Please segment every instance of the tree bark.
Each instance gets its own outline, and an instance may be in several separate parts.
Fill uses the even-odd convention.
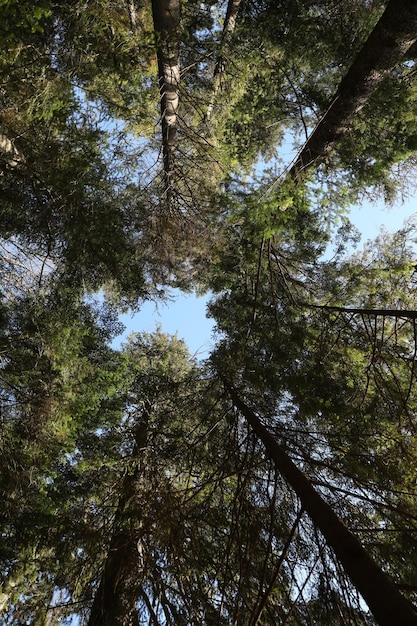
[[[0,133],[0,162],[3,161],[7,167],[12,168],[16,168],[23,165],[25,162],[25,157],[10,139],[6,136]]]
[[[180,0],[152,0],[152,10],[157,49],[158,71],[161,108],[162,143],[165,186],[168,197],[172,193],[172,179],[174,170],[177,135],[177,122],[179,102],[180,69],[179,52],[179,42],[178,31],[180,23]]]
[[[135,4],[135,0],[128,0],[128,11],[131,29],[132,33],[136,35],[137,31],[137,17]]]
[[[135,501],[142,468],[139,460],[141,451],[147,443],[149,416],[149,407],[145,407],[142,423],[137,428],[135,434],[135,447],[131,457],[136,461],[136,466],[132,474],[127,474],[123,481],[113,526],[113,532],[99,585],[95,594],[87,626],[138,626],[138,616],[136,607],[138,598],[141,594],[141,585],[143,577],[143,545],[142,541],[143,533],[141,516]]]
[[[88,622],[88,626],[137,626],[138,620],[136,605],[140,594],[141,576],[141,554],[137,551],[141,532],[138,524],[135,525],[135,517],[132,513],[130,505],[135,492],[136,475],[125,477],[122,496],[120,497],[114,523],[114,529],[99,585],[95,595]]]
[[[302,303],[309,308],[319,309],[331,312],[340,312],[344,313],[366,315],[378,317],[391,317],[399,319],[417,319],[417,310],[399,309],[379,309],[357,308],[353,308],[329,305],[319,305],[306,303]]]
[[[225,66],[226,62],[225,55],[232,38],[235,29],[236,21],[241,1],[242,0],[229,0],[226,13],[220,45],[220,48],[213,75],[211,96],[204,120],[206,124],[209,124],[214,107],[216,97],[220,88],[222,78],[225,72]]]
[[[383,14],[355,59],[351,67],[341,82],[335,97],[324,116],[316,127],[303,147],[298,154],[290,171],[290,176],[294,178],[314,165],[323,161],[335,145],[350,129],[355,116],[365,105],[384,79],[396,66],[417,38],[417,2],[413,0],[390,0]]]
[[[413,606],[404,598],[389,578],[368,554],[359,541],[342,522],[332,509],[316,491],[305,474],[299,470],[284,450],[262,424],[253,411],[240,399],[232,386],[223,379],[235,407],[240,411],[264,445],[268,455],[275,463],[277,468],[292,487],[299,498],[303,508],[320,531],[344,568],[351,581],[368,605],[376,620],[382,626],[417,626],[417,613]]]

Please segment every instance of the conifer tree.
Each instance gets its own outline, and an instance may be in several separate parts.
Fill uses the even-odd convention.
[[[350,203],[380,187],[389,199],[414,174],[417,100],[415,84],[416,10],[414,2],[301,1],[197,2],[37,2],[10,2],[4,3],[0,39],[0,274],[0,357],[2,533],[0,608],[6,623],[60,624],[71,618],[83,624],[383,624],[414,623],[417,582],[416,504],[416,331],[415,226],[411,222],[393,236],[385,234],[353,255],[345,252],[355,236],[345,217]],[[209,309],[220,333],[206,365],[193,361],[181,341],[160,331],[135,335],[119,350],[109,345],[119,330],[116,314],[174,286],[213,293]],[[288,169],[280,159],[284,137],[300,144],[304,145]],[[322,254],[333,244],[334,258]],[[357,568],[352,550],[364,564]]]

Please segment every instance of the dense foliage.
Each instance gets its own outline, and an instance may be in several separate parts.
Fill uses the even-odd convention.
[[[391,202],[414,188],[417,139],[417,10],[414,0],[345,0],[234,0],[224,3],[171,0],[36,1],[3,0],[0,33],[0,405],[1,486],[0,613],[4,625],[131,625],[416,624],[417,564],[417,325],[416,221],[412,218],[395,234],[385,233],[358,249],[358,236],[348,218],[350,206],[368,195],[381,195]],[[120,348],[113,341],[121,330],[117,314],[165,296],[172,287],[212,294],[209,312],[216,322],[217,344],[204,364],[190,357],[183,342],[162,332],[133,334]],[[357,575],[354,563],[359,553],[366,569]],[[297,149],[292,163],[284,155]]]

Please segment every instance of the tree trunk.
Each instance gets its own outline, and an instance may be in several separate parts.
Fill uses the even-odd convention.
[[[137,31],[137,17],[135,4],[135,0],[128,0],[128,11],[130,24],[132,33],[136,35]]]
[[[137,428],[135,435],[135,447],[131,458],[138,460],[134,472],[126,475],[123,481],[113,526],[113,532],[99,585],[95,595],[89,619],[87,626],[137,626],[138,620],[136,605],[141,592],[141,586],[143,575],[143,546],[142,541],[143,533],[141,516],[135,501],[142,468],[139,460],[141,451],[147,443],[149,416],[149,406],[144,411],[144,418],[141,424]]]
[[[412,605],[400,593],[393,583],[368,554],[359,541],[342,522],[333,510],[315,490],[306,475],[299,470],[284,450],[262,424],[254,412],[239,399],[233,387],[224,379],[225,385],[229,392],[235,406],[244,416],[264,445],[268,455],[275,463],[277,468],[292,487],[299,498],[303,508],[323,535],[327,543],[332,549],[356,588],[368,605],[378,623],[382,626],[417,626],[417,613]]]
[[[354,308],[329,305],[320,305],[305,303],[301,303],[305,306],[309,308],[319,309],[331,312],[340,312],[350,314],[355,314],[379,317],[391,317],[399,319],[417,319],[417,310],[399,309],[382,309]]]
[[[141,530],[131,510],[131,501],[135,492],[135,485],[137,477],[135,475],[126,477],[123,487],[123,494],[119,501],[114,523],[114,529],[99,586],[95,595],[89,619],[88,626],[137,626],[138,620],[136,606],[140,593],[142,574],[141,570],[142,558],[139,552]]]
[[[0,163],[4,162],[8,168],[16,168],[23,165],[25,162],[25,158],[21,152],[16,147],[13,141],[12,141],[5,135],[0,133]]]
[[[179,50],[179,42],[178,31],[180,23],[180,0],[152,0],[152,9],[157,48],[158,71],[161,106],[162,143],[165,189],[169,200],[172,190],[172,180],[175,162],[175,158],[180,77]]]
[[[290,176],[296,178],[299,173],[324,160],[337,142],[349,131],[355,116],[364,106],[385,78],[399,62],[417,38],[417,2],[413,0],[390,0],[383,14],[360,51],[346,75],[342,80],[335,97],[324,116],[316,127],[303,147],[298,154],[290,171]]]
[[[204,120],[206,124],[209,124],[214,107],[216,97],[220,88],[222,78],[225,72],[225,66],[226,62],[225,55],[226,54],[234,32],[237,16],[241,2],[241,0],[229,0],[220,43],[220,48],[213,75],[211,96]]]

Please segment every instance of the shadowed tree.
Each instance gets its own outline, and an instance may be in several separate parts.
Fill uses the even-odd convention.
[[[240,6],[241,0],[229,0],[225,18],[218,52],[212,80],[212,91],[206,113],[205,112],[204,123],[209,124],[211,119],[217,96],[221,86],[222,78],[225,72],[227,61],[227,55],[232,39]]]
[[[347,528],[313,487],[308,479],[296,466],[285,451],[263,425],[257,416],[239,397],[233,387],[225,380],[225,384],[234,404],[244,416],[264,445],[268,454],[274,461],[276,466],[296,492],[304,509],[332,548],[357,589],[367,603],[380,626],[392,626],[399,621],[402,624],[411,626],[417,623],[417,611],[401,593],[370,556],[358,540]]]
[[[399,63],[409,49],[417,39],[417,7],[413,0],[390,1],[383,14],[342,80],[334,97],[326,112],[296,157],[288,175],[296,178],[299,173],[307,170],[325,160],[328,154],[350,129],[356,115],[366,104],[383,81]]]
[[[177,123],[179,103],[180,73],[179,44],[179,32],[181,12],[180,0],[152,0],[152,9],[157,49],[158,67],[158,75],[160,95],[163,164],[164,170],[164,179],[166,198],[168,209],[172,201],[173,187],[175,183],[174,179],[175,163],[175,154],[177,146]]]

